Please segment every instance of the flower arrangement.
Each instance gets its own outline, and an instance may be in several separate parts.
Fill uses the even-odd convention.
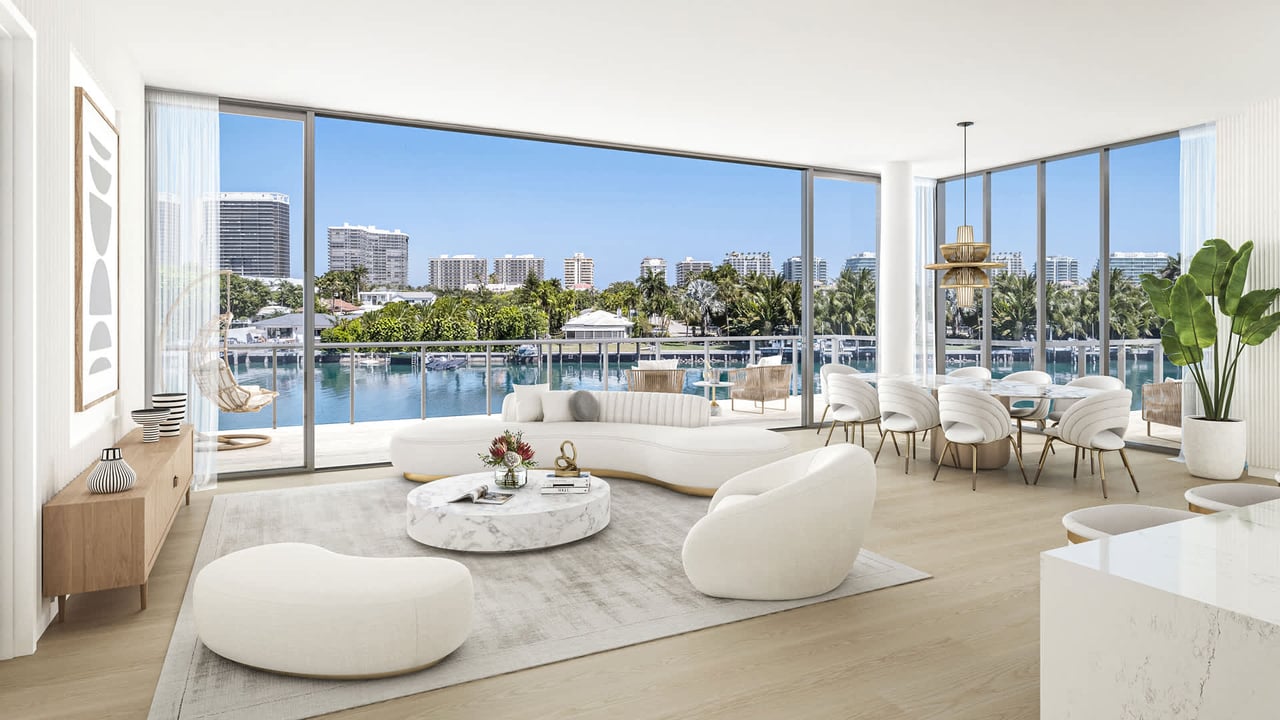
[[[486,465],[495,469],[495,477],[500,468],[506,468],[500,485],[510,487],[517,487],[523,484],[523,477],[526,470],[535,466],[533,447],[523,440],[523,433],[506,430],[503,434],[493,439],[487,453],[478,454],[479,459]]]

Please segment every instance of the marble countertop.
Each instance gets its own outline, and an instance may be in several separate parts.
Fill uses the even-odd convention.
[[[1136,532],[1047,551],[1044,556],[1077,564],[1111,576],[1125,579],[1280,626],[1280,500],[1266,503],[1164,525]]]

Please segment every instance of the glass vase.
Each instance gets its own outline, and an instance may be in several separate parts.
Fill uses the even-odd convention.
[[[527,469],[523,467],[508,468],[506,467],[498,467],[494,469],[494,477],[495,483],[499,488],[510,489],[521,488],[527,483]]]

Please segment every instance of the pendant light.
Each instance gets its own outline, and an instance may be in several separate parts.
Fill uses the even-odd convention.
[[[945,271],[938,285],[941,289],[955,289],[958,307],[972,307],[974,303],[974,289],[990,288],[990,280],[987,272],[988,268],[1004,267],[1004,263],[986,262],[991,248],[989,243],[975,243],[974,230],[967,222],[967,129],[975,123],[969,121],[963,121],[956,124],[963,130],[963,160],[962,181],[964,203],[963,222],[957,229],[955,242],[941,245],[939,251],[945,262],[926,264],[925,269]]]

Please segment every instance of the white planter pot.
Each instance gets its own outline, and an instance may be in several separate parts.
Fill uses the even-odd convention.
[[[1188,471],[1194,476],[1214,480],[1237,480],[1243,472],[1246,459],[1246,424],[1244,420],[1210,421],[1200,417],[1187,416],[1183,418],[1182,435],[1182,445]]]

